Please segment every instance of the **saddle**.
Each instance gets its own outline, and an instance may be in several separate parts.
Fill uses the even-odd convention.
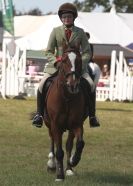
[[[83,92],[85,100],[86,105],[85,106],[85,111],[84,116],[85,118],[89,116],[89,102],[91,90],[91,86],[88,84],[87,80],[82,77],[81,78],[80,85],[81,89]],[[43,102],[45,110],[44,108],[44,116],[48,121],[48,116],[46,104],[48,91],[51,85],[54,81],[54,80],[56,77],[58,73],[58,72],[59,71],[55,72],[52,76],[47,79],[43,87],[42,96],[44,98]]]
[[[56,72],[53,74],[51,74],[53,75],[49,77],[44,84],[42,91],[42,95],[43,101],[42,100],[43,108],[46,108],[42,110],[44,110],[44,116],[47,120],[48,119],[48,115],[47,110],[46,103],[48,91],[51,85],[56,77],[58,73],[58,71]]]
[[[47,93],[50,86],[54,80],[58,73],[58,71],[56,72],[53,74],[51,74],[53,75],[49,77],[44,84],[42,91],[43,92],[43,96],[46,98]]]

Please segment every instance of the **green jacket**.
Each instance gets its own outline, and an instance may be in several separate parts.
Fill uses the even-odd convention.
[[[46,56],[48,60],[48,62],[45,66],[44,72],[51,74],[53,74],[56,70],[54,66],[54,64],[56,61],[56,57],[62,56],[63,52],[63,48],[62,45],[64,39],[68,45],[69,44],[71,47],[77,46],[79,47],[79,51],[81,51],[82,59],[82,73],[88,72],[87,71],[87,65],[90,59],[91,53],[90,45],[88,42],[88,40],[84,31],[84,30],[78,27],[74,26],[72,28],[72,33],[69,42],[67,40],[65,34],[65,28],[63,24],[62,26],[61,26],[54,28],[52,32],[51,33],[48,44],[46,52]]]

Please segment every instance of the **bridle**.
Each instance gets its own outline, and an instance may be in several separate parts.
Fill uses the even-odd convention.
[[[62,58],[62,61],[59,69],[59,73],[62,77],[62,82],[63,86],[67,88],[68,89],[70,93],[75,94],[78,92],[79,92],[79,86],[81,75],[81,74],[76,68],[76,64],[77,60],[76,62],[77,57],[78,57],[76,53],[72,51],[69,51],[65,52]],[[68,56],[70,53],[75,55],[75,59],[72,63],[72,60],[71,62]]]

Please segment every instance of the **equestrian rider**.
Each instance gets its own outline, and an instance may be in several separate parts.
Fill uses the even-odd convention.
[[[58,15],[62,23],[63,23],[62,26],[57,27],[53,29],[50,36],[46,52],[46,57],[47,55],[48,62],[45,66],[44,72],[44,76],[39,85],[38,91],[37,94],[37,113],[33,119],[33,124],[37,127],[41,127],[43,124],[44,103],[43,92],[43,88],[46,81],[50,76],[56,72],[59,65],[60,65],[61,59],[63,52],[63,48],[62,44],[65,39],[66,43],[66,44],[72,47],[77,46],[81,52],[82,60],[82,75],[88,82],[91,86],[93,92],[94,90],[94,84],[88,73],[88,69],[87,68],[89,60],[90,62],[91,52],[90,45],[87,38],[86,33],[81,28],[74,26],[74,22],[78,15],[77,10],[77,9],[73,4],[69,3],[65,3],[60,6],[58,11]],[[92,105],[89,110],[90,110],[89,113],[90,127],[96,127],[100,126],[100,125],[95,116],[93,102]]]

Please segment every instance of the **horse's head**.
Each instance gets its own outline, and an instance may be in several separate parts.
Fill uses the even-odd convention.
[[[65,86],[69,92],[69,93],[73,94],[77,94],[78,93],[80,89],[79,85],[80,81],[82,66],[82,62],[80,53],[73,49],[69,49],[65,51],[62,57],[62,60],[60,68],[60,73],[61,73],[63,77],[63,81]]]

